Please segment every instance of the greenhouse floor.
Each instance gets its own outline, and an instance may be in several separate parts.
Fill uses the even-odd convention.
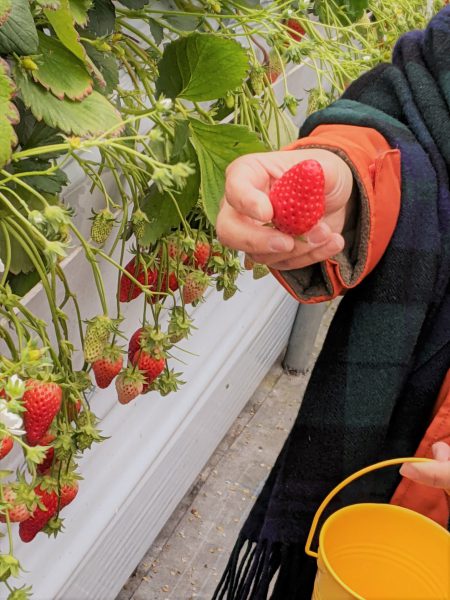
[[[281,359],[270,370],[208,462],[189,492],[184,498],[115,600],[210,600],[213,592],[224,568],[235,539],[283,444],[296,416],[309,375],[289,375],[282,370]],[[325,318],[311,357],[313,361],[324,336],[325,327],[329,319]]]

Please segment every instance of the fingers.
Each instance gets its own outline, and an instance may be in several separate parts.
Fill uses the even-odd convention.
[[[405,463],[400,470],[401,475],[421,484],[446,490],[450,490],[450,447],[443,442],[439,442],[433,446],[433,452],[435,460],[425,463]]]
[[[344,239],[338,234],[332,234],[327,242],[319,247],[297,256],[291,257],[285,260],[273,262],[270,266],[274,269],[279,270],[287,270],[304,268],[304,267],[327,260],[342,251],[345,244]]]
[[[262,222],[267,222],[271,220],[273,215],[273,210],[268,195],[270,187],[270,174],[261,164],[256,157],[258,155],[249,155],[240,158],[231,163],[226,172],[225,197],[229,205],[233,207],[239,213]]]
[[[218,237],[221,243],[231,248],[243,251],[249,254],[257,254],[262,253],[272,255],[279,253],[285,254],[291,252],[296,241],[290,236],[282,233],[270,227],[265,227],[260,223],[246,217],[239,213],[225,201],[219,214],[216,224],[216,229]]]
[[[446,461],[450,461],[450,446],[443,442],[438,442],[433,445],[433,455],[436,460],[445,462]]]

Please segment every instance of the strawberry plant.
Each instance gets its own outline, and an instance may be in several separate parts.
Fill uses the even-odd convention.
[[[138,401],[141,394],[168,395],[181,385],[173,348],[183,344],[196,328],[191,310],[215,288],[227,301],[238,292],[238,278],[242,270],[240,257],[216,241],[214,227],[224,186],[225,166],[242,154],[280,148],[297,134],[289,115],[317,110],[336,98],[358,74],[388,57],[396,38],[405,30],[423,27],[429,14],[420,0],[287,0],[272,2],[253,0],[175,0],[163,3],[143,0],[0,0],[0,461],[0,519],[8,535],[0,552],[0,577],[11,600],[26,600],[32,591],[13,586],[22,568],[15,554],[12,531],[16,527],[23,542],[60,533],[68,505],[84,492],[78,465],[81,455],[103,439],[88,397],[94,386],[115,390],[120,405]],[[285,73],[297,65],[313,70],[318,84],[301,98],[293,96]],[[75,254],[91,273],[82,286],[89,290],[89,303],[81,303],[75,290],[77,281],[68,267]],[[87,212],[73,202],[69,184],[77,172],[89,183]],[[125,338],[126,310],[130,303],[141,324],[130,340]],[[38,313],[30,308],[27,293],[37,285],[44,299]],[[267,274],[267,268],[245,261],[256,280]],[[112,291],[104,279],[105,268],[115,273],[116,289]]]

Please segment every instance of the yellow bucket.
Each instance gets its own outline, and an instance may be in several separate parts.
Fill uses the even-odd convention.
[[[318,567],[312,600],[450,600],[450,534],[438,524],[424,516],[411,510],[388,504],[359,504],[351,505],[337,511],[326,520],[320,532],[318,552],[311,551],[311,546],[320,517],[331,499],[347,485],[356,479],[374,470],[407,462],[424,462],[430,459],[400,458],[381,462],[361,470],[347,478],[326,497],[315,515],[307,541],[305,550],[308,555],[317,558]]]

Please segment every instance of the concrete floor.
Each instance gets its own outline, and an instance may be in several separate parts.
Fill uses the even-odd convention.
[[[237,535],[266,479],[297,414],[309,374],[296,376],[283,373],[280,360],[269,372],[205,467],[190,491],[181,502],[116,599],[123,600],[210,600],[217,583],[220,578]],[[332,314],[325,317],[311,357],[314,361]]]

